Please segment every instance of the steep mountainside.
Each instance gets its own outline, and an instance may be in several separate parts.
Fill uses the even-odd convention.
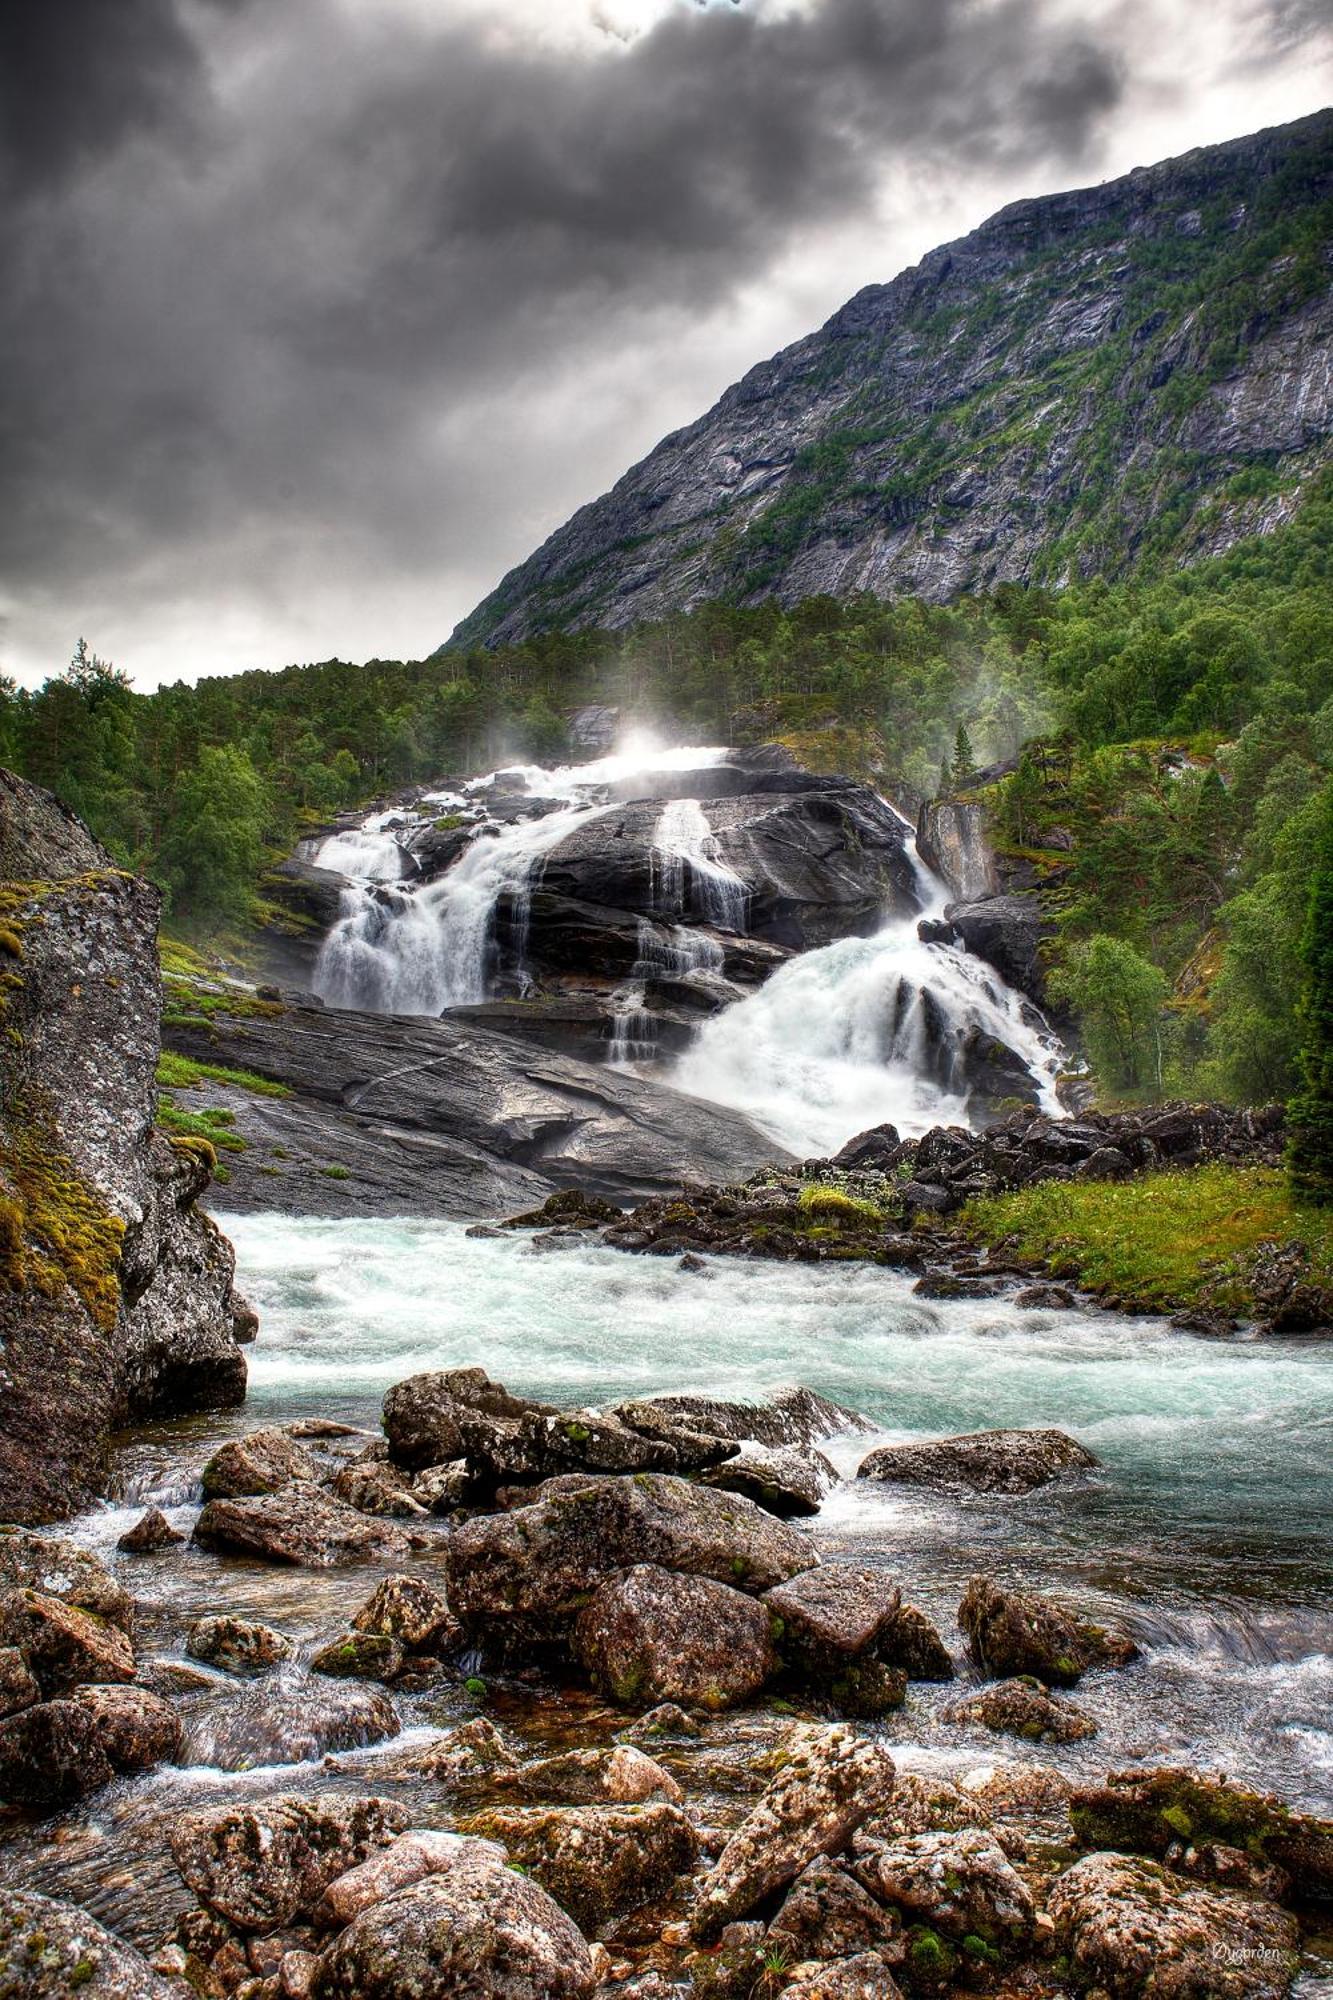
[[[1097,187],[1016,204],[891,282],[861,291],[819,331],[754,369],[694,425],[667,438],[607,495],[581,510],[458,626],[451,644],[501,644],[553,626],[623,626],[710,598],[913,593],[935,600],[1009,581],[1048,581],[1213,553],[1291,516],[1305,480],[1329,458],[1333,416],[1333,111],[1192,154]]]
[[[159,895],[149,884],[118,870],[79,821],[50,794],[0,770],[0,1519],[37,1522],[67,1513],[95,1491],[104,1472],[109,1432],[128,1418],[237,1402],[243,1396],[247,1370],[236,1339],[253,1336],[254,1318],[233,1291],[232,1247],[194,1203],[210,1180],[206,1149],[154,1132],[161,1001],[156,946]]]

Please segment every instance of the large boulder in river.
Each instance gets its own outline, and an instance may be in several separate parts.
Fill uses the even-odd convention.
[[[196,1542],[260,1557],[268,1561],[319,1567],[404,1555],[410,1545],[406,1534],[387,1520],[366,1516],[313,1485],[301,1481],[272,1493],[208,1501],[199,1515],[194,1532]]]
[[[295,1649],[292,1640],[265,1623],[245,1620],[228,1613],[206,1615],[192,1622],[187,1632],[185,1650],[190,1657],[233,1674],[249,1675],[267,1672],[291,1656]]]
[[[245,1384],[230,1247],[194,1204],[209,1180],[205,1154],[154,1134],[161,997],[156,941],[160,897],[154,887],[119,870],[82,824],[48,792],[0,770],[0,895],[3,899],[5,1061],[0,1076],[0,1345],[5,1357],[5,1393],[0,1402],[0,1518],[34,1523],[68,1514],[101,1489],[112,1428],[138,1416],[240,1400]]]
[[[660,1425],[683,1426],[693,1432],[737,1443],[752,1443],[775,1449],[795,1445],[807,1445],[844,1433],[875,1428],[868,1419],[803,1386],[787,1386],[776,1391],[763,1403],[731,1402],[695,1395],[662,1395],[617,1406],[615,1414],[646,1435],[658,1435]]]
[[[751,1812],[728,1841],[700,1888],[691,1922],[692,1932],[702,1943],[715,1939],[727,1923],[742,1917],[797,1876],[817,1855],[838,1853],[858,1827],[884,1809],[895,1785],[895,1766],[887,1749],[840,1726],[815,1733],[793,1751]]]
[[[314,1677],[278,1677],[240,1684],[222,1700],[192,1714],[186,1733],[187,1762],[236,1771],[271,1765],[308,1763],[330,1753],[353,1750],[396,1737],[401,1727],[393,1701],[384,1692],[320,1673]]]
[[[322,1955],[314,1976],[313,2000],[458,2000],[464,1995],[493,1996],[493,2000],[586,2000],[596,1984],[592,1958],[582,1933],[538,1883],[477,1852],[483,1844],[475,1841],[452,1867],[418,1882],[362,1912]]]
[[[130,1642],[122,1630],[87,1612],[35,1590],[17,1590],[0,1599],[0,1644],[17,1649],[44,1696],[61,1695],[82,1682],[129,1682],[135,1677],[135,1660]]]
[[[1269,1903],[1248,1896],[1192,1885],[1154,1864],[1111,1853],[1095,1853],[1077,1862],[1056,1881],[1047,1903],[1058,1948],[1067,1956],[1077,1984],[1101,1990],[1117,2000],[1135,2000],[1147,1992],[1164,2000],[1284,2000],[1299,1964],[1299,1931],[1295,1920]]]
[[[553,1407],[516,1396],[478,1367],[421,1373],[394,1385],[384,1398],[382,1420],[392,1461],[413,1471],[454,1461],[465,1455],[462,1425],[470,1414],[513,1422],[531,1412],[554,1414]]]
[[[1137,1646],[1124,1634],[1095,1624],[1049,1597],[1007,1589],[985,1576],[973,1576],[959,1605],[958,1622],[968,1639],[971,1653],[985,1673],[996,1678],[1031,1675],[1050,1686],[1073,1686],[1089,1668],[1098,1665],[1124,1665],[1137,1656]]]
[[[105,1755],[115,1771],[134,1772],[150,1769],[160,1763],[177,1761],[183,1744],[183,1729],[179,1714],[170,1702],[144,1688],[120,1685],[88,1685],[77,1688],[72,1699],[91,1716]]]
[[[464,1830],[500,1844],[513,1862],[527,1871],[586,1933],[596,1933],[613,1920],[665,1895],[676,1877],[692,1867],[699,1843],[690,1821],[676,1804],[659,1802],[640,1805],[593,1805],[489,1809],[464,1821]]]
[[[1022,1677],[996,1682],[961,1699],[942,1712],[941,1720],[959,1727],[979,1727],[998,1734],[1008,1734],[1030,1742],[1064,1744],[1089,1738],[1097,1733],[1095,1721],[1075,1705],[1051,1695],[1034,1678]]]
[[[1167,1857],[1182,1843],[1201,1849],[1239,1849],[1257,1862],[1276,1865],[1290,1879],[1294,1892],[1304,1900],[1333,1900],[1333,1821],[1297,1812],[1280,1800],[1218,1777],[1170,1767],[1109,1773],[1104,1782],[1076,1789],[1069,1802],[1069,1816],[1080,1841],[1087,1846],[1111,1846],[1156,1857]]]
[[[782,1519],[817,1514],[823,1501],[838,1483],[838,1474],[827,1458],[812,1448],[783,1447],[778,1449],[750,1443],[735,1450],[734,1455],[701,1472],[701,1483],[720,1490],[743,1494]]]
[[[865,1866],[877,1894],[903,1912],[905,1918],[954,1939],[977,1938],[1001,1951],[1021,1946],[1031,1934],[1034,1915],[1033,1897],[991,1832],[976,1828],[906,1836],[875,1854]]]
[[[171,1851],[184,1881],[201,1901],[240,1930],[262,1934],[300,1919],[312,1919],[329,1885],[399,1834],[408,1824],[407,1810],[401,1803],[377,1797],[326,1793],[303,1797],[269,1797],[251,1804],[204,1807],[177,1817],[170,1834]]]
[[[606,1573],[646,1562],[684,1574],[705,1576],[756,1595],[819,1561],[808,1538],[740,1496],[713,1492],[670,1475],[646,1473],[630,1478],[579,1478],[572,1488],[506,1514],[475,1519],[454,1530],[447,1545],[450,1606],[468,1631],[496,1647],[566,1645],[577,1613]]]
[[[95,1718],[87,1707],[67,1697],[35,1703],[0,1721],[0,1801],[48,1813],[101,1787],[115,1775]]]
[[[9,2000],[85,2000],[181,2000],[182,1986],[157,1974],[139,1952],[112,1933],[84,1908],[23,1889],[0,1888],[0,1992]]]
[[[0,1525],[0,1590],[30,1588],[89,1613],[128,1632],[132,1626],[134,1601],[130,1593],[96,1555],[63,1536],[38,1534],[21,1527]]]
[[[573,1649],[598,1688],[623,1705],[647,1707],[667,1700],[714,1711],[737,1706],[757,1693],[776,1668],[770,1615],[762,1603],[723,1583],[706,1578],[678,1575],[651,1565],[639,1565],[602,1581],[577,1617]]]
[[[267,1428],[225,1443],[206,1463],[200,1476],[205,1499],[230,1498],[271,1492],[296,1480],[316,1481],[322,1470],[313,1453],[281,1429]]]
[[[900,1592],[887,1573],[870,1565],[831,1561],[795,1577],[765,1594],[764,1602],[775,1622],[775,1639],[784,1662],[805,1681],[827,1693],[849,1713],[871,1715],[901,1704],[906,1678],[951,1679],[954,1671],[949,1654],[933,1625],[917,1607],[903,1603]]]
[[[1023,1494],[1057,1479],[1094,1468],[1100,1463],[1091,1452],[1061,1431],[1050,1429],[982,1431],[925,1442],[882,1447],[868,1455],[858,1469],[858,1478],[933,1488],[938,1490],[1012,1494]]]

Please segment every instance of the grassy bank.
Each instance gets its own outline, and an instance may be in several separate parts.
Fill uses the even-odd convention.
[[[1130,1307],[1148,1310],[1173,1310],[1202,1303],[1245,1316],[1254,1302],[1246,1279],[1260,1244],[1300,1239],[1310,1251],[1310,1277],[1321,1283],[1333,1283],[1333,1212],[1295,1202],[1285,1175],[1276,1169],[1208,1166],[1190,1170],[1147,1175],[1122,1183],[1047,1182],[1013,1193],[971,1203],[960,1217],[964,1230],[980,1242],[1009,1244],[1023,1256],[1041,1260],[1053,1273]]]

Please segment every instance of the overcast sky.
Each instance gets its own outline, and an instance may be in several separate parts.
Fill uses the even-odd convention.
[[[1302,115],[1333,99],[1330,0],[429,0],[16,0],[0,31],[0,669],[30,684],[64,665],[79,634],[142,684],[296,660],[428,653],[509,567],[671,429],[695,418],[743,369],[816,326],[863,284],[881,281],[1013,198],[1104,179],[1164,156]]]

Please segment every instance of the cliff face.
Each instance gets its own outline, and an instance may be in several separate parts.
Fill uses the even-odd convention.
[[[48,793],[0,770],[0,1518],[28,1522],[59,1517],[97,1490],[111,1427],[137,1415],[238,1401],[244,1393],[246,1367],[236,1339],[254,1324],[234,1290],[231,1246],[194,1203],[210,1177],[201,1149],[171,1143],[153,1130],[160,999],[156,946],[158,896],[150,885],[118,871],[81,823]]]
[[[1057,583],[1085,573],[1115,574],[1143,560],[1194,560],[1289,518],[1307,478],[1330,458],[1333,429],[1333,112],[1136,172],[1104,186],[1016,204],[891,282],[862,290],[818,332],[754,369],[696,424],[667,438],[606,496],[581,510],[461,624],[451,644],[501,644],[559,624],[625,626],[709,599],[917,593],[934,601],[1008,581]]]

